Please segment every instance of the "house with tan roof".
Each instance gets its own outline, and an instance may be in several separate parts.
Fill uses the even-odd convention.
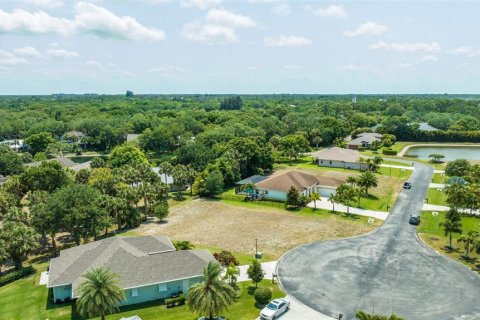
[[[209,261],[215,260],[212,254],[207,250],[188,250],[176,251],[174,246],[168,237],[162,236],[144,236],[140,237],[113,237],[62,250],[59,256],[50,260],[47,288],[52,288],[53,298],[56,303],[78,298],[78,288],[86,272],[94,268],[101,267],[107,268],[119,276],[120,284],[124,290],[126,299],[121,305],[126,305],[167,298],[180,293],[186,294],[192,285],[202,281],[203,270]]]
[[[369,149],[371,148],[373,143],[376,142],[380,143],[381,141],[382,135],[378,133],[367,132],[358,134],[356,138],[351,140],[347,142],[348,149],[359,150],[359,148]]]
[[[350,149],[335,147],[327,148],[312,153],[312,155],[316,160],[319,166],[340,168],[356,170],[368,170],[368,164],[360,162],[361,156],[358,150],[354,150]]]
[[[254,184],[256,188],[254,197],[260,199],[286,200],[286,196],[290,188],[293,187],[301,194],[307,196],[314,192],[326,197],[336,192],[336,188],[345,181],[335,178],[315,175],[308,172],[296,170],[290,170],[271,175],[272,176],[259,176],[257,175],[237,182],[237,187],[247,183],[245,182]],[[236,188],[236,193],[247,193],[249,192],[242,191],[241,188]]]

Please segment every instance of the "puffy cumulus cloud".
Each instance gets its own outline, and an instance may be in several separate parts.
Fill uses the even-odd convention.
[[[203,42],[207,43],[230,42],[234,42],[238,39],[234,29],[227,27],[219,25],[209,24],[205,24],[198,22],[194,22],[188,24],[184,26],[181,33],[183,37],[189,40]]]
[[[76,52],[74,51],[70,51],[62,49],[49,49],[46,51],[49,56],[57,58],[73,58],[81,56]]]
[[[18,55],[24,56],[37,57],[41,55],[39,51],[35,48],[30,46],[25,46],[27,47],[21,47],[14,50],[14,53]]]
[[[405,53],[410,53],[425,52],[432,53],[441,51],[441,46],[437,42],[425,43],[427,42],[409,43],[388,43],[381,41],[374,44],[370,45],[370,49],[390,51]]]
[[[185,8],[194,8],[198,9],[203,10],[213,7],[220,4],[222,0],[180,0],[180,5]]]
[[[0,50],[0,65],[5,66],[12,66],[28,64],[28,62],[25,58],[19,57],[11,53],[6,51]]]
[[[344,34],[349,37],[364,36],[372,36],[379,35],[384,33],[388,30],[386,26],[373,22],[369,21],[364,23],[359,26],[354,30],[348,30],[344,31]]]
[[[73,20],[54,17],[43,11],[33,12],[33,13],[23,10],[15,9],[10,14],[0,9],[0,33],[38,34],[47,33],[59,34],[65,36],[75,33],[85,33],[92,34],[100,38],[110,38],[134,40],[146,40],[157,41],[165,39],[165,33],[161,30],[146,27],[139,23],[135,18],[128,16],[118,16],[104,8],[87,2],[78,2],[75,6],[75,16]]]
[[[285,3],[281,3],[283,4],[279,4],[273,7],[273,13],[280,16],[284,16],[289,14],[291,13],[291,9],[289,5]]]
[[[330,5],[330,6],[316,10],[315,13],[316,14],[322,17],[330,17],[342,19],[342,18],[346,18],[348,15],[345,9],[342,5]]]
[[[207,13],[204,20],[195,21],[191,23],[184,25],[181,34],[183,37],[189,40],[209,43],[234,42],[238,40],[236,29],[254,27],[257,25],[256,21],[249,17],[242,15],[223,9],[218,9],[212,8]]]
[[[33,5],[40,7],[51,8],[51,9],[56,8],[62,7],[64,5],[63,1],[57,0],[23,0],[26,4]]]
[[[90,33],[101,38],[113,38],[133,40],[148,40],[157,41],[165,39],[165,33],[161,30],[146,27],[140,24],[137,20],[132,17],[127,16],[119,17],[108,10],[102,7],[97,6],[91,3],[83,2],[79,2],[76,6],[76,14],[74,23],[76,31]]]
[[[258,24],[250,17],[234,13],[230,11],[222,9],[213,9],[215,8],[209,10],[206,17],[206,21],[211,23],[225,26],[233,28],[244,28],[253,27]]]
[[[36,34],[39,33],[53,33],[66,36],[72,32],[74,28],[71,20],[54,17],[43,11],[40,11],[32,13],[24,10],[16,9],[9,13],[6,12],[0,9],[0,33]]]
[[[264,38],[264,43],[266,46],[273,47],[295,47],[311,45],[312,41],[310,39],[303,37],[291,35],[290,36],[280,35],[281,36],[273,37],[268,37]]]
[[[425,55],[418,60],[421,62],[435,62],[439,60],[437,56],[433,55]]]
[[[475,58],[479,56],[480,56],[480,49],[477,49],[471,46],[461,46],[447,52],[450,54],[457,55],[462,55],[466,56],[470,58]]]

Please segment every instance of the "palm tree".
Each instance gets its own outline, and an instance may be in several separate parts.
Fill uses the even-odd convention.
[[[383,160],[384,159],[380,156],[375,156],[370,162],[370,170],[374,172],[376,172],[377,171],[379,166],[382,164]]]
[[[119,283],[117,276],[105,268],[100,267],[88,271],[83,277],[86,279],[78,286],[79,297],[76,303],[78,313],[83,317],[91,317],[100,316],[102,320],[104,320],[106,315],[117,311],[119,303],[125,300],[125,295],[123,290]]]
[[[390,315],[389,317],[381,315],[375,314],[369,314],[363,311],[358,310],[355,315],[358,320],[406,320],[394,314]]]
[[[465,204],[466,200],[466,196],[465,187],[462,185],[458,183],[454,183],[444,189],[447,196],[447,201],[450,205],[452,208],[456,209],[460,207]]]
[[[470,215],[473,215],[473,210],[475,210],[479,208],[480,204],[480,190],[478,185],[476,184],[470,184],[466,185],[465,190],[467,194],[465,197],[465,204],[470,210]]]
[[[370,171],[364,171],[357,179],[357,183],[359,187],[363,188],[368,199],[369,194],[368,193],[369,188],[376,187],[377,187],[378,183],[378,179],[375,174]]]
[[[234,289],[224,281],[220,279],[221,267],[217,262],[210,261],[203,271],[203,281],[192,286],[189,291],[187,296],[190,310],[201,315],[205,315],[206,319],[213,320],[216,315],[227,309],[229,305],[233,303]]]
[[[321,198],[320,194],[316,192],[312,192],[310,195],[310,200],[314,202],[314,209],[317,209],[316,202],[317,200],[321,200]]]
[[[445,236],[449,235],[449,247],[451,250],[452,246],[452,235],[453,233],[457,233],[461,234],[462,232],[462,227],[461,218],[459,213],[456,209],[452,208],[446,213],[445,217],[445,221],[439,223],[439,226],[443,227],[444,229]]]
[[[466,234],[468,235],[463,235],[459,237],[458,242],[463,242],[466,254],[466,257],[468,260],[471,247],[473,245],[478,242],[479,237],[479,233],[475,231],[471,230]]]
[[[166,161],[163,161],[159,166],[159,171],[164,174],[165,182],[165,183],[169,183],[167,181],[167,176],[171,175],[174,169],[173,165]]]
[[[357,189],[347,184],[342,184],[336,189],[337,193],[336,194],[338,198],[338,202],[339,202],[347,206],[347,214],[349,214],[349,210],[351,202],[357,195]]]
[[[332,203],[332,209],[335,214],[335,203],[338,202],[338,196],[337,198],[336,194],[332,193],[329,196],[328,201]]]

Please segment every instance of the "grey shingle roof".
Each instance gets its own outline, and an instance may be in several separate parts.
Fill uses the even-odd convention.
[[[354,163],[359,161],[361,157],[359,151],[355,150],[348,149],[336,147],[332,147],[330,148],[326,148],[311,154],[312,156],[318,159],[323,160],[341,161],[346,162],[350,162]]]
[[[72,284],[75,298],[77,286],[83,281],[82,275],[90,269],[103,266],[109,268],[113,273],[118,274],[123,288],[137,287],[180,279],[188,278],[201,275],[204,267],[209,261],[214,261],[214,258],[208,250],[195,250],[175,251],[174,247],[168,237],[160,236],[146,236],[142,237],[114,237],[98,241],[61,251],[60,256],[50,261],[48,288],[68,284]]]
[[[240,181],[236,182],[237,185],[242,185],[250,183],[254,183],[255,184],[260,182],[268,178],[268,176],[257,175],[253,175],[253,176],[246,178]]]

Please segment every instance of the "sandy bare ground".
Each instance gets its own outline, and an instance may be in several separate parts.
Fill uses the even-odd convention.
[[[303,244],[319,240],[339,238],[358,235],[369,231],[373,228],[360,222],[349,221],[335,216],[327,218],[311,215],[307,215],[270,208],[248,208],[241,206],[226,204],[222,202],[197,199],[171,207],[167,223],[148,222],[134,230],[135,234],[141,235],[162,234],[167,235],[174,240],[188,240],[196,244],[218,247],[235,252],[248,253],[254,253],[254,239],[258,237],[259,249],[273,258],[277,258],[290,249]]]

